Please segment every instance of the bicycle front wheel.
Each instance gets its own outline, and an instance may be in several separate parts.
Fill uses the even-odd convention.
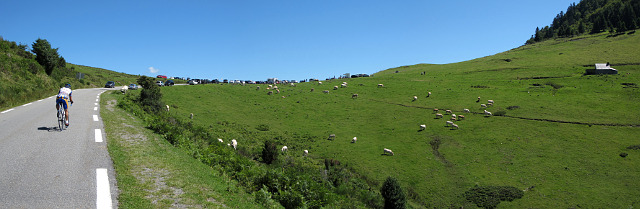
[[[58,119],[58,125],[59,131],[62,131],[65,127],[65,115],[64,106],[62,104],[58,104],[58,115],[57,113]]]

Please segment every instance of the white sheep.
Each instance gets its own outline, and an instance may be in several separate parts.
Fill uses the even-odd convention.
[[[309,154],[308,150],[304,150],[303,152],[303,156],[308,156],[308,152]]]
[[[458,119],[460,120],[464,120],[465,118],[465,116],[463,115],[458,115]]]
[[[384,85],[382,84],[378,84],[378,87],[384,87]]]
[[[416,101],[418,99],[417,96],[413,96],[413,101]]]
[[[394,154],[392,150],[385,148],[383,148],[383,151],[385,155],[388,154],[392,155],[393,157]]]
[[[452,114],[452,111],[448,109],[445,111],[445,112],[449,114]]]
[[[319,81],[318,84],[318,85],[322,85],[323,83]]]
[[[451,114],[452,118],[456,118],[456,114]]]
[[[190,113],[190,119],[193,119],[194,115],[193,113]]]
[[[268,85],[268,88],[273,88],[273,85]]]
[[[167,113],[170,109],[170,106],[168,105],[166,105],[166,107]]]
[[[351,142],[352,143],[356,143],[357,141],[357,137],[354,137]]]
[[[345,84],[344,82],[342,85],[341,83],[341,88],[346,88],[347,86],[346,82]]]
[[[470,110],[468,109],[464,109],[462,110],[466,113],[470,113]]]
[[[481,104],[481,108],[487,108],[487,105],[485,104]]]
[[[290,84],[291,87],[294,87],[297,86],[293,83]]]
[[[328,95],[329,91],[330,90],[324,90],[323,93],[327,93]]]
[[[282,152],[284,152],[288,151],[288,147],[287,146],[283,146],[281,149]]]
[[[439,109],[435,108],[433,110],[434,113],[438,113],[439,111]]]
[[[486,110],[484,110],[485,117],[486,116],[492,116],[492,113]]]
[[[431,92],[428,92],[427,98],[428,97],[432,96],[431,95]]]
[[[353,99],[358,98],[358,94],[353,94],[352,97]]]
[[[494,100],[488,100],[487,103],[489,104],[493,104],[494,102]]]
[[[261,87],[259,86],[257,86],[256,90],[260,90]]]
[[[435,117],[436,115],[436,118],[443,118],[443,114],[439,113],[436,113]]]
[[[454,124],[452,121],[446,121],[446,126],[450,126]]]
[[[224,143],[224,141],[222,139],[218,138],[218,140],[220,143]]]
[[[237,149],[237,141],[234,139],[232,139],[232,143],[231,144],[234,149]]]
[[[452,124],[452,128],[459,129],[459,126],[456,124]]]
[[[121,89],[121,92],[124,94],[127,92],[128,88],[129,87],[125,85],[125,87],[124,85]]]
[[[421,124],[423,125],[420,125],[420,129],[421,131],[426,129],[426,125],[425,124]]]
[[[270,91],[266,94],[270,95],[273,95],[273,91]]]
[[[481,98],[482,97],[478,97],[476,102],[480,102]]]
[[[336,135],[334,134],[330,134],[328,138],[328,140],[335,140]]]

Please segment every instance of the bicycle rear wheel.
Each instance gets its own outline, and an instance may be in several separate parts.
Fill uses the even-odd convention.
[[[65,114],[64,107],[60,102],[58,105],[58,125],[59,131],[60,131],[64,130],[65,126]]]

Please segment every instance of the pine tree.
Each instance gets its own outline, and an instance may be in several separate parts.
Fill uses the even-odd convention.
[[[406,197],[399,183],[396,179],[392,177],[388,177],[383,184],[381,188],[381,194],[385,200],[384,209],[402,209],[406,208]]]

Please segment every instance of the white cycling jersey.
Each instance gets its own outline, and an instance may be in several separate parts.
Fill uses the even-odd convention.
[[[58,98],[69,99],[72,93],[72,90],[70,88],[62,87],[59,91],[58,95],[57,96]]]

